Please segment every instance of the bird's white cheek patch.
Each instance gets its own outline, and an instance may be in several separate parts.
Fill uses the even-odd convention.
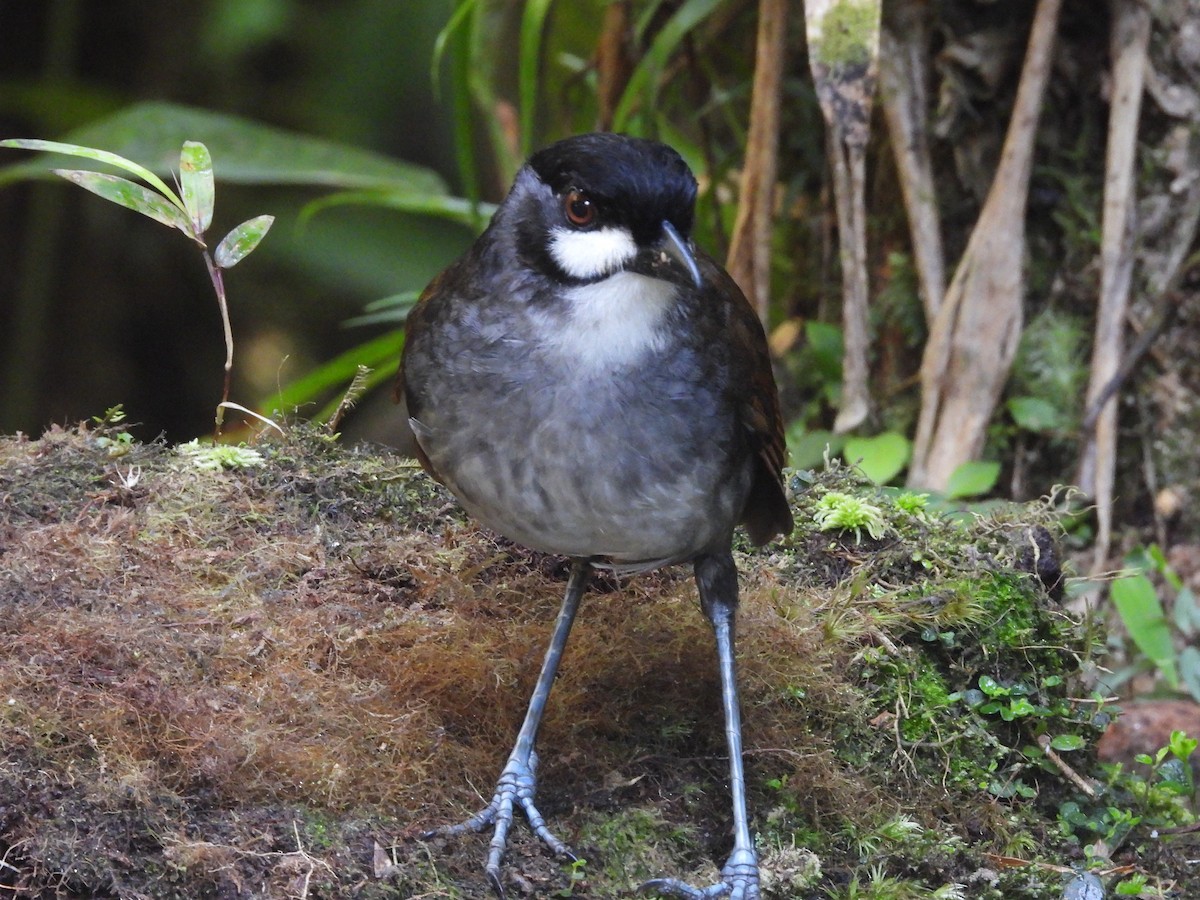
[[[636,256],[637,247],[632,235],[627,229],[610,227],[584,232],[571,230],[566,228],[555,228],[551,233],[549,245],[551,255],[563,272],[574,278],[593,279],[616,271]]]
[[[629,272],[619,272],[600,281],[571,288],[565,292],[570,318],[569,327],[558,326],[553,332],[551,339],[557,349],[572,360],[573,364],[585,369],[601,369],[634,364],[646,353],[661,348],[664,341],[662,326],[677,289],[668,282]]]

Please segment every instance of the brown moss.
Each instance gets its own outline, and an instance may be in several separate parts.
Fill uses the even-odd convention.
[[[481,532],[409,461],[376,452],[344,449],[307,429],[259,447],[264,467],[201,472],[168,447],[101,441],[107,435],[82,428],[0,441],[0,855],[10,866],[0,884],[35,894],[58,886],[92,896],[247,897],[268,883],[279,896],[485,896],[482,838],[422,844],[411,839],[423,828],[459,818],[481,805],[512,742],[565,586],[567,565]],[[913,537],[861,543],[804,526],[809,495],[796,499],[801,530],[782,548],[741,558],[743,597],[739,641],[749,779],[759,830],[779,836],[787,828],[839,834],[907,814],[930,824],[988,820],[946,794],[941,757],[898,744],[885,688],[864,677],[863,654],[888,645],[903,655],[913,629],[970,624],[971,604],[895,594],[925,579],[954,579],[913,562]],[[568,842],[583,841],[588,896],[615,896],[652,866],[707,872],[729,850],[725,762],[711,633],[699,612],[689,572],[680,568],[622,581],[599,577],[576,625],[540,736],[541,809]],[[564,869],[518,826],[508,861],[513,877],[540,892],[569,888]],[[991,536],[971,533],[972,565],[1005,569],[1012,523],[996,521]],[[858,857],[848,851],[844,861],[826,855],[826,870],[852,871]],[[658,851],[619,850],[650,841]]]

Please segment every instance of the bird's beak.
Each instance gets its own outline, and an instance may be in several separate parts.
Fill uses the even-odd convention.
[[[675,261],[686,270],[696,287],[701,287],[704,282],[692,251],[686,242],[672,224],[668,221],[662,221],[662,236],[659,246],[659,250],[663,255]]]

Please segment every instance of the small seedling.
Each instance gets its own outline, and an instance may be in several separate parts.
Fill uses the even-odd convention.
[[[238,225],[224,237],[210,254],[205,236],[212,222],[215,200],[215,187],[212,159],[207,147],[199,142],[185,141],[182,147],[178,177],[179,194],[148,169],[115,153],[79,145],[34,139],[0,140],[0,147],[50,152],[83,158],[110,165],[134,175],[145,184],[104,172],[70,169],[53,169],[54,173],[106,199],[181,231],[200,247],[217,298],[222,320],[226,349],[222,401],[217,407],[215,429],[219,436],[225,409],[234,407],[229,400],[234,346],[223,279],[224,271],[233,267],[257,247],[275,220],[270,215],[257,216]]]

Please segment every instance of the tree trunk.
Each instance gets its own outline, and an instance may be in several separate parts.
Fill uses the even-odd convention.
[[[1150,32],[1150,14],[1138,0],[1115,0],[1111,42],[1113,84],[1108,133],[1101,247],[1101,285],[1086,408],[1091,408],[1119,369],[1123,348],[1123,333],[1133,269],[1132,225],[1135,208],[1134,181],[1138,127]],[[1102,405],[1092,430],[1084,435],[1078,479],[1080,488],[1095,499],[1098,527],[1095,549],[1095,567],[1102,567],[1110,545],[1117,430],[1117,398],[1111,397]]]
[[[1010,370],[1023,326],[1023,258],[1025,250],[1024,221],[1036,126],[1051,62],[1051,54],[1062,0],[1038,0],[1013,113],[994,181],[930,334],[922,364],[922,403],[908,480],[911,486],[944,491],[954,470],[982,452],[988,424]]]
[[[841,404],[833,429],[842,434],[858,426],[869,415],[868,302],[865,190],[865,155],[879,54],[881,0],[862,0],[854,4],[817,0],[806,0],[805,11],[810,63],[820,104],[829,129],[829,154],[833,171],[843,284],[843,329],[844,343]]]

